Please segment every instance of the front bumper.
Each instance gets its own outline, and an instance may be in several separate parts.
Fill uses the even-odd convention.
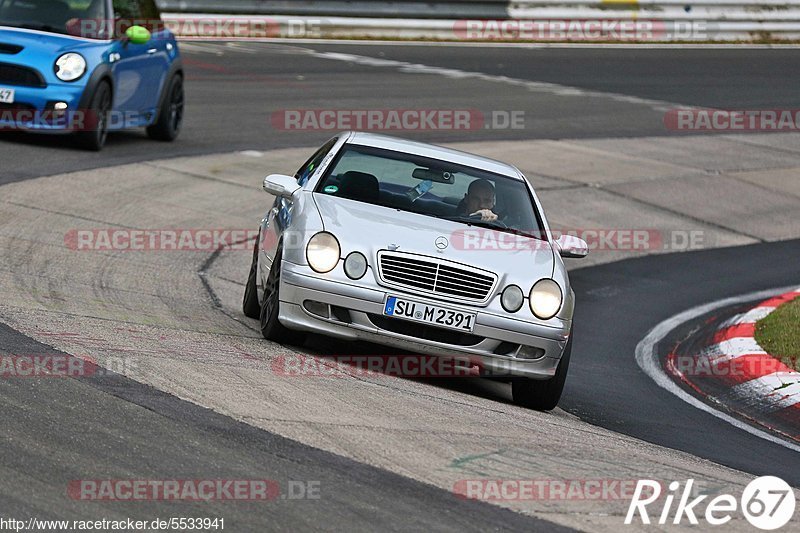
[[[384,305],[389,291],[381,287],[372,288],[342,283],[337,280],[324,279],[306,267],[284,261],[282,265],[279,321],[290,329],[312,332],[348,340],[362,340],[420,353],[446,357],[467,358],[480,368],[484,375],[500,377],[526,377],[536,379],[549,379],[554,375],[567,342],[572,321],[560,321],[563,327],[557,328],[487,312],[481,308],[449,303],[442,305],[454,310],[477,313],[474,330],[470,337],[473,341],[455,343],[429,339],[411,334],[405,327],[401,332],[380,327],[376,323],[393,326],[397,323],[414,324],[417,331],[432,327],[393,318],[383,318]],[[328,313],[328,318],[311,313],[303,304],[310,301],[335,306],[339,313]],[[418,295],[391,288],[391,295],[421,300]]]
[[[77,117],[71,114],[78,110],[85,88],[85,84],[51,84],[46,87],[31,87],[7,85],[0,83],[3,87],[15,90],[14,104],[0,105],[0,128],[5,129],[60,133],[74,131],[79,128],[81,124],[75,124]],[[48,110],[48,105],[54,102],[65,102],[68,107],[62,119],[54,119]]]

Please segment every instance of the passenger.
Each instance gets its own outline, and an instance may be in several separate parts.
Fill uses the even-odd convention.
[[[482,221],[494,221],[498,219],[498,215],[493,212],[495,205],[495,193],[494,186],[491,181],[484,179],[477,179],[470,183],[467,193],[458,205],[457,212],[459,215],[468,216],[480,215]]]

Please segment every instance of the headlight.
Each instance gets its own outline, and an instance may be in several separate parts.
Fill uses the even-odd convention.
[[[71,82],[80,78],[86,72],[86,61],[80,54],[74,53],[67,53],[60,56],[55,63],[54,70],[57,77],[61,80],[67,82]]]
[[[542,279],[535,284],[531,290],[529,297],[529,302],[531,310],[535,316],[543,320],[549,319],[556,315],[560,309],[562,304],[562,294],[559,286],[553,279]]]
[[[524,298],[523,292],[521,288],[515,285],[511,285],[505,288],[501,296],[501,306],[507,311],[513,313],[519,311],[523,304]]]
[[[355,280],[362,278],[367,272],[367,260],[365,256],[359,252],[352,252],[346,257],[344,264],[344,270],[347,276],[352,279]]]
[[[319,232],[310,239],[306,249],[306,256],[309,264],[313,270],[319,273],[326,273],[332,270],[338,263],[340,256],[340,247],[336,238],[331,234],[327,232]]]

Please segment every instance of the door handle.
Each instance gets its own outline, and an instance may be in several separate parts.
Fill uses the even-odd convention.
[[[152,48],[147,50],[147,53],[153,55],[151,54],[155,54],[158,50],[156,48]]]

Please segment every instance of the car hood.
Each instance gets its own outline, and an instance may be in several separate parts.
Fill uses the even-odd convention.
[[[321,194],[314,194],[314,199],[322,217],[325,230],[334,234],[342,245],[343,255],[355,250],[368,254],[372,263],[375,259],[378,251],[396,246],[398,252],[409,252],[462,263],[497,273],[500,278],[500,288],[511,283],[519,284],[525,291],[538,279],[552,276],[554,265],[553,249],[549,243],[541,240],[375,205]],[[447,240],[447,247],[440,251],[435,243],[443,237]]]
[[[45,56],[56,56],[63,52],[80,50],[98,47],[108,46],[108,41],[98,40],[94,41],[63,34],[35,31],[4,26],[0,26],[0,43],[22,46],[23,50],[17,54],[0,54],[0,61],[4,61],[8,58],[15,61],[21,56],[33,53]]]

